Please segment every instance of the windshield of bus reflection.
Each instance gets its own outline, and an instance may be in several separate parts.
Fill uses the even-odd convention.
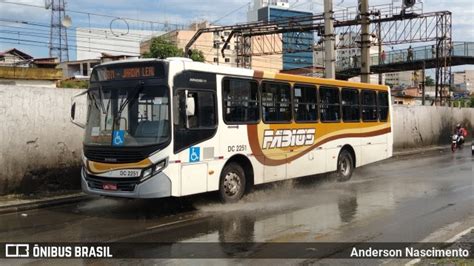
[[[139,85],[128,88],[106,87],[99,87],[91,88],[88,93],[89,99],[89,108],[87,125],[86,130],[85,144],[92,145],[115,146],[143,146],[163,143],[169,140],[170,136],[169,105],[169,92],[167,86],[148,86]]]

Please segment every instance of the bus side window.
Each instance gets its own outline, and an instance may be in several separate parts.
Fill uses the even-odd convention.
[[[216,126],[215,103],[215,93],[207,91],[192,91],[188,93],[187,97],[190,97],[194,98],[195,106],[195,111],[194,115],[188,117],[188,126],[190,129],[203,128],[213,128]]]
[[[377,121],[377,110],[376,95],[376,91],[372,90],[363,90],[362,93],[361,106],[362,104],[362,120],[365,121]]]
[[[343,88],[341,92],[342,104],[342,112],[343,121],[346,122],[359,122],[360,120],[360,115],[359,96],[359,92],[357,89]]]
[[[380,121],[387,121],[389,109],[388,93],[386,92],[379,92],[378,95],[378,107],[379,117]]]
[[[223,114],[225,122],[231,124],[247,124],[256,123],[260,120],[258,100],[258,83],[253,80],[230,78],[223,79]]]
[[[262,110],[264,122],[290,122],[292,118],[291,97],[291,92],[289,83],[273,82],[269,82],[263,81],[261,87],[261,94]]]
[[[339,89],[337,88],[326,87],[320,86],[319,93],[320,97],[320,101],[321,121],[324,122],[336,122],[340,121],[340,106]]]
[[[317,92],[316,87],[311,86],[307,85],[301,85],[295,84],[293,89],[294,95],[293,100],[294,98],[294,106],[295,122],[316,122],[318,118],[317,105]]]
[[[174,152],[176,153],[193,145],[199,143],[212,137],[216,133],[217,128],[216,94],[214,91],[200,90],[190,90],[180,89],[175,93],[174,106]],[[187,115],[186,110],[186,99],[191,97],[194,99],[194,104],[195,106],[193,115]]]

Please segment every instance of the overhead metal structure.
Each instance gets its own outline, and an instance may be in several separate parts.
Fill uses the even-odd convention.
[[[401,11],[391,6],[374,6],[369,8],[369,31],[374,40],[378,40],[377,45],[384,45],[389,46],[422,42],[434,42],[436,49],[436,95],[442,97],[439,93],[439,87],[450,83],[451,64],[452,30],[452,15],[450,11],[444,11],[423,13],[411,12],[405,9]],[[261,51],[255,52],[252,46],[252,38],[259,36],[277,35],[283,33],[313,32],[319,39],[316,44],[310,47],[301,47],[301,49],[284,50],[281,45],[261,45],[267,47],[275,47],[272,51],[267,51],[263,54],[272,54],[293,53],[307,51],[312,51],[316,49],[323,49],[324,27],[324,17],[322,13],[317,15],[293,18],[288,18],[271,21],[251,23],[209,28],[198,30],[185,47],[187,53],[198,38],[204,33],[230,31],[221,50],[223,56],[225,56],[224,52],[231,40],[235,38],[238,67],[250,68],[252,64],[252,56],[261,55]],[[334,12],[334,23],[335,35],[351,34],[355,40],[339,40],[336,44],[336,49],[349,48],[360,48],[361,42],[361,18],[357,11],[342,10]],[[260,42],[267,41],[272,38],[260,38]],[[297,41],[297,33],[295,39]]]

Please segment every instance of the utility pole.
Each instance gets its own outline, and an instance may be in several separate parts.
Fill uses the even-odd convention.
[[[369,21],[369,13],[368,11],[369,7],[368,0],[359,0],[359,13],[361,21],[361,82],[365,83],[369,83],[370,65],[370,56],[369,52],[370,46]]]
[[[324,0],[324,42],[325,56],[324,60],[325,64],[325,78],[335,79],[335,41],[333,19],[333,9],[332,0]]]
[[[69,60],[68,47],[67,31],[67,27],[71,26],[71,19],[65,13],[65,0],[51,0],[51,22],[50,29],[49,52],[49,57],[56,57],[62,62]]]
[[[426,81],[425,70],[426,67],[425,60],[423,60],[422,78],[422,83],[421,81],[422,89],[422,105],[425,105],[425,89],[426,83],[425,85]]]
[[[379,10],[379,14],[378,31],[378,54],[379,58],[378,63],[380,66],[381,62],[383,49],[382,48],[382,35],[381,24],[380,19],[381,21],[381,15]],[[379,85],[382,85],[383,81],[383,74],[381,73],[379,73],[378,77],[378,81]],[[384,60],[386,59],[384,58],[383,58]],[[383,62],[384,64],[386,63],[384,62]]]

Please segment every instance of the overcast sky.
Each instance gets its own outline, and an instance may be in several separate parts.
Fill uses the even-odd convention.
[[[175,1],[153,0],[136,0],[132,1],[124,0],[67,0],[67,9],[94,13],[107,14],[112,16],[133,18],[184,25],[194,21],[208,20],[213,21],[220,19],[217,24],[226,25],[241,22],[245,22],[249,1],[245,0],[226,0],[222,1],[210,0],[179,0]],[[447,10],[453,12],[453,41],[474,41],[474,7],[473,0],[424,0],[424,12]],[[31,22],[37,22],[49,25],[51,10],[8,4],[4,2],[17,2],[38,5],[44,5],[44,0],[0,0],[0,19],[25,20]],[[74,13],[68,13],[72,19],[74,27],[100,27],[109,28],[112,18],[97,17]],[[47,47],[31,47],[23,45],[7,44],[0,38],[0,52],[14,46],[37,57],[47,56],[48,52]],[[322,12],[322,0],[290,0],[290,4],[301,10],[312,11],[316,13]],[[341,7],[356,6],[357,0],[334,0],[335,5]],[[130,28],[135,29],[150,29],[150,24],[144,23],[130,22]],[[393,0],[369,0],[369,5],[388,4]],[[0,22],[0,30],[6,30],[1,25],[5,25],[4,22]],[[236,9],[240,9],[227,16],[225,15]],[[117,27],[124,22],[114,22]]]

